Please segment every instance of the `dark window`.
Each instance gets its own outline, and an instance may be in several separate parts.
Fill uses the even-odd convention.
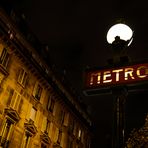
[[[68,141],[68,148],[73,148],[73,143],[72,139],[69,138]]]
[[[29,134],[26,133],[25,138],[24,148],[27,148],[29,144],[30,138],[31,138]]]
[[[45,132],[47,132],[48,134],[50,127],[50,122],[47,118],[47,122]]]
[[[65,113],[62,109],[59,115],[59,119],[61,124],[63,124],[64,123]]]
[[[48,101],[47,108],[50,112],[53,112],[55,103],[55,101],[53,97],[50,97]]]
[[[57,142],[59,145],[61,143],[62,135],[62,131],[60,129],[59,132]]]
[[[47,145],[43,143],[41,143],[41,148],[47,148]]]
[[[34,97],[38,100],[40,100],[41,95],[42,91],[42,87],[38,84],[35,86],[35,90]]]
[[[69,125],[69,131],[74,134],[75,124],[74,119],[71,119]]]

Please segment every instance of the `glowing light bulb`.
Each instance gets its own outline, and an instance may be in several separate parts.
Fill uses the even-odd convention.
[[[112,44],[112,43],[115,39],[116,35],[117,36],[121,37],[119,38],[126,41],[130,39],[131,39],[131,40],[128,45],[128,47],[131,43],[132,41],[131,37],[132,39],[133,33],[133,32],[130,27],[124,24],[120,23],[118,24],[116,24],[111,27],[107,33],[107,39],[108,43]]]

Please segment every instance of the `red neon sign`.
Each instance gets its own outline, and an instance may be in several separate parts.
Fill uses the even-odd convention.
[[[85,83],[86,88],[90,88],[101,87],[109,86],[122,84],[126,84],[140,82],[146,80],[148,80],[148,63],[143,63],[145,64],[140,64],[134,65],[123,67],[108,69],[100,70],[90,71],[86,72]]]

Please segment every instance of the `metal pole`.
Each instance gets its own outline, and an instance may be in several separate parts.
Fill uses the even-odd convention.
[[[125,122],[125,103],[127,95],[127,90],[123,87],[121,88],[114,88],[113,91],[113,95],[115,96],[114,105],[114,119],[113,124],[114,122],[113,127],[113,137],[112,148],[123,148],[124,146],[124,138]]]

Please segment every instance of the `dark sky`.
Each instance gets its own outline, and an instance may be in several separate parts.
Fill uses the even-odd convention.
[[[43,44],[48,44],[50,52],[50,59],[55,67],[55,71],[61,74],[65,72],[66,78],[74,89],[79,93],[83,100],[88,105],[88,109],[92,116],[95,132],[94,131],[95,138],[92,148],[105,148],[112,131],[112,120],[113,96],[109,95],[103,96],[98,96],[86,97],[83,93],[83,75],[87,67],[98,67],[107,65],[107,60],[112,57],[112,52],[106,41],[106,34],[109,28],[119,19],[123,18],[128,25],[134,30],[134,39],[127,52],[130,57],[133,61],[139,61],[148,58],[148,40],[147,36],[148,32],[148,7],[146,1],[113,0],[108,1],[90,0],[21,0],[23,1],[15,0],[15,5],[25,13],[26,19],[32,30]],[[140,127],[144,122],[144,117],[148,111],[146,107],[148,102],[147,99],[148,93],[146,92],[142,93],[138,92],[137,93],[128,95],[126,105],[126,127],[127,133],[135,127]]]

